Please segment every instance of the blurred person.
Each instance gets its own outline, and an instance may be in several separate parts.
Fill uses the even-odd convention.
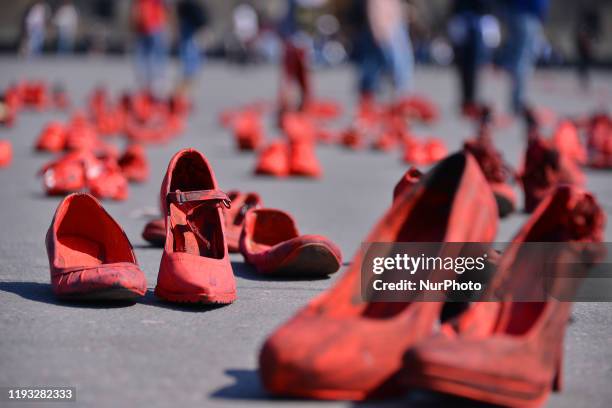
[[[136,37],[136,44],[135,53],[138,78],[141,87],[147,92],[153,95],[157,93],[162,84],[164,78],[168,49],[167,38],[168,10],[164,0],[134,0],[132,7],[132,24]]]
[[[110,28],[115,17],[115,4],[114,0],[95,0],[92,8],[94,20],[91,35],[90,51],[94,53],[104,53],[108,46]]]
[[[387,67],[391,74],[396,99],[401,99],[411,92],[414,73],[414,59],[411,40],[409,34],[407,21],[408,21],[404,6],[400,0],[368,0],[367,11],[369,24],[375,41],[382,51]]]
[[[233,54],[236,60],[240,63],[248,63],[251,59],[251,47],[259,32],[259,18],[257,13],[253,6],[247,3],[240,3],[232,10],[232,36],[234,41],[233,48]]]
[[[198,33],[208,25],[208,13],[205,7],[196,0],[179,0],[176,6],[179,30],[179,55],[182,66],[182,77],[181,82],[177,90],[179,94],[184,95],[188,92],[192,85],[194,78],[201,68],[202,62],[202,51],[198,43]]]
[[[593,43],[599,35],[600,31],[600,19],[596,9],[585,9],[581,14],[578,20],[576,28],[575,39],[578,60],[577,67],[577,74],[584,89],[588,89],[590,85],[590,71],[593,61]]]
[[[44,1],[36,1],[27,9],[23,23],[24,29],[22,48],[22,52],[27,56],[35,56],[41,53],[45,42],[47,21],[49,17],[50,11],[48,4]]]
[[[506,6],[506,16],[508,31],[505,53],[506,67],[511,77],[512,87],[510,104],[514,114],[522,114],[527,106],[525,93],[527,82],[533,71],[537,60],[538,50],[542,37],[542,24],[547,15],[549,0],[505,0]]]
[[[78,13],[76,8],[72,1],[68,0],[64,0],[60,7],[56,10],[53,20],[57,33],[57,48],[58,54],[65,54],[73,51],[78,27]]]

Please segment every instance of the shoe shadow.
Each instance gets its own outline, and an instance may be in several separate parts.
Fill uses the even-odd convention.
[[[155,296],[154,291],[149,289],[148,289],[145,295],[137,301],[139,303],[145,305],[164,308],[172,310],[184,312],[203,313],[219,309],[231,305],[229,304],[214,304],[192,303],[179,303],[166,301]]]
[[[239,369],[227,369],[224,374],[233,378],[234,382],[215,391],[210,394],[211,399],[212,398],[235,400],[271,400],[270,396],[264,390],[258,375],[257,370]]]
[[[99,300],[85,301],[81,301],[61,300],[56,298],[51,289],[51,285],[47,283],[31,282],[10,282],[4,281],[0,283],[0,291],[15,294],[25,299],[38,302],[43,303],[66,307],[72,307],[98,309],[118,308],[131,306],[137,302],[130,300],[109,300],[103,301]]]
[[[135,249],[145,249],[147,250],[152,249],[150,250],[155,249],[160,250],[158,249],[163,249],[163,246],[158,246],[151,244],[134,244],[131,246]]]
[[[359,408],[407,408],[435,408],[442,407],[465,408],[491,408],[497,406],[476,401],[428,391],[422,391],[411,391],[404,396],[386,400],[376,400],[360,402],[354,402],[350,407]]]
[[[236,276],[244,279],[256,281],[305,281],[317,281],[330,279],[330,276],[281,276],[275,275],[267,276],[259,274],[256,271],[253,267],[245,262],[233,261],[231,263],[234,274]]]

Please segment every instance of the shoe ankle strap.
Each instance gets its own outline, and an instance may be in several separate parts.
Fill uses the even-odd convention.
[[[216,189],[206,190],[198,190],[183,192],[177,189],[176,191],[167,193],[167,200],[168,208],[170,203],[179,204],[190,202],[215,201],[221,202],[225,207],[229,209],[231,205],[231,201],[225,192]]]

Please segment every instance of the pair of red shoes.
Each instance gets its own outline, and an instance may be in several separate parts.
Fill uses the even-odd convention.
[[[316,178],[320,178],[322,174],[321,166],[316,155],[316,150],[314,142],[303,140],[296,140],[288,143],[280,140],[271,143],[265,148],[260,153],[254,170],[255,174],[272,176],[277,177],[285,177],[289,175]]]
[[[176,154],[171,160],[161,188],[160,202],[166,217],[165,221],[166,237],[155,293],[159,297],[168,301],[178,302],[217,303],[224,304],[233,302],[236,298],[236,288],[225,239],[223,212],[220,205],[231,206],[226,194],[219,190],[213,171],[205,157],[194,149],[185,149]],[[144,275],[138,266],[129,241],[119,226],[91,195],[84,194],[73,194],[64,199],[57,210],[47,236],[47,249],[49,257],[52,287],[59,298],[87,300],[116,299],[132,299],[146,293],[146,284]]]
[[[270,336],[265,343],[260,353],[260,374],[265,388],[273,394],[308,398],[360,400],[401,394],[414,387],[443,392],[491,403],[512,406],[535,406],[541,404],[554,385],[559,386],[562,339],[569,313],[569,303],[560,303],[553,299],[540,303],[476,303],[456,317],[442,323],[441,331],[434,332],[443,307],[442,302],[370,303],[359,301],[361,295],[360,270],[364,254],[359,252],[344,275],[332,288],[316,298]],[[497,211],[494,197],[478,164],[469,154],[455,154],[444,160],[418,182],[400,192],[392,205],[367,238],[365,242],[489,242],[494,239],[497,227]],[[547,197],[516,237],[514,243],[563,239],[582,242],[601,241],[604,215],[592,196],[573,187],[560,187]],[[499,262],[510,266],[506,271],[519,270],[524,261],[510,251]],[[493,282],[512,279],[508,271]]]

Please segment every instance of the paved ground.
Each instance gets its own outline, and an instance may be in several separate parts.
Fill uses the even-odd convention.
[[[43,237],[59,199],[44,197],[36,171],[50,157],[32,153],[32,144],[44,123],[53,118],[64,118],[60,113],[23,113],[16,128],[1,131],[0,137],[8,137],[14,144],[14,164],[0,175],[0,386],[68,385],[77,387],[78,405],[89,406],[212,406],[217,407],[268,406],[345,406],[351,404],[267,399],[256,374],[258,349],[267,334],[315,295],[330,285],[334,279],[313,281],[271,281],[256,277],[237,255],[233,257],[240,299],[230,306],[212,310],[180,307],[158,301],[150,291],[141,302],[127,306],[84,306],[58,303],[51,294]],[[134,246],[151,290],[155,283],[161,250],[149,248],[139,235],[144,223],[143,210],[155,210],[158,187],[170,156],[181,147],[194,146],[210,157],[222,189],[258,190],[268,205],[292,212],[304,232],[325,234],[338,243],[349,261],[365,234],[390,203],[392,187],[405,168],[397,156],[368,152],[348,152],[332,146],[318,149],[326,174],[321,181],[290,180],[274,181],[252,177],[253,155],[235,153],[230,136],[216,125],[216,114],[222,107],[275,95],[276,75],[270,66],[244,70],[219,64],[208,65],[197,93],[197,109],[184,136],[166,146],[148,149],[154,172],[149,183],[132,187],[130,199],[124,203],[105,203],[105,207],[122,224]],[[577,304],[566,342],[566,391],[550,399],[550,407],[608,407],[612,398],[612,305],[600,303]],[[0,88],[19,77],[40,77],[64,82],[76,101],[80,101],[96,83],[105,83],[117,91],[132,86],[132,68],[125,60],[46,60],[25,65],[9,58],[0,60]],[[564,113],[584,113],[612,94],[612,76],[596,75],[593,94],[580,93],[571,73],[540,73],[531,90],[536,101]],[[453,114],[454,80],[449,71],[431,69],[417,72],[417,89],[432,96],[442,106],[444,120],[432,129],[418,129],[441,136],[455,149],[472,129]],[[316,74],[318,93],[348,104],[351,100],[352,75],[347,69]],[[521,129],[516,125],[498,134],[496,141],[511,162],[518,163],[522,146]],[[589,173],[589,185],[610,214],[612,210],[612,188],[609,173]],[[401,400],[389,401],[387,406],[427,406],[454,405],[458,402],[424,394],[413,394]],[[489,75],[483,92],[490,97],[507,94],[503,76]],[[508,240],[526,218],[517,214],[500,224],[499,241]],[[611,227],[606,232],[608,243],[612,237]]]

